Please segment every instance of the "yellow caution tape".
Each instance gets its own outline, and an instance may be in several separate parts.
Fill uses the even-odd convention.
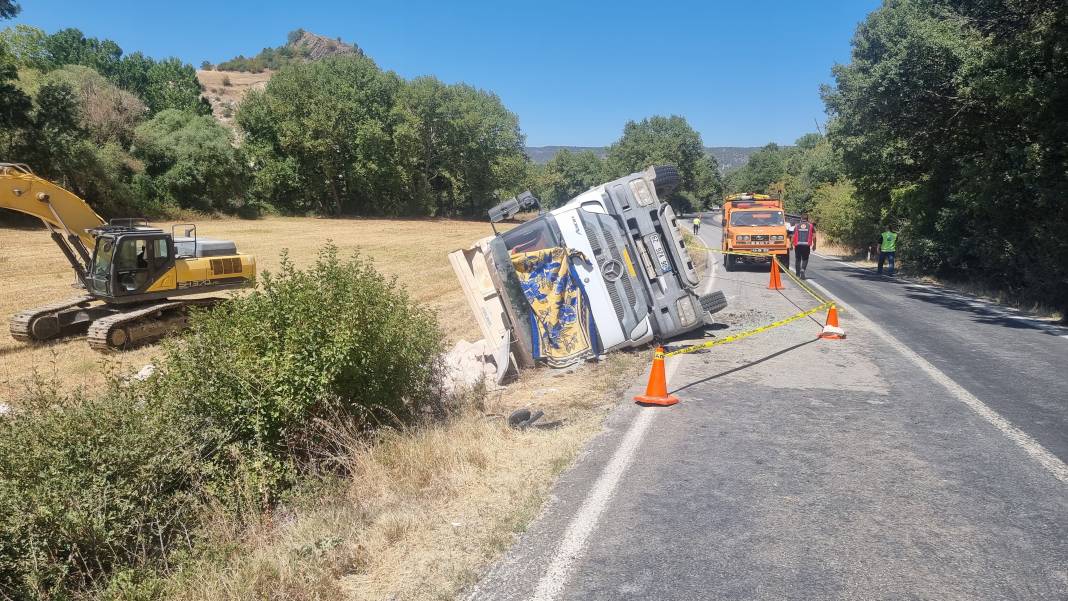
[[[715,340],[670,351],[666,353],[667,357],[691,353],[736,341],[745,338],[782,326],[807,317],[816,313],[833,305],[833,303],[828,302],[809,310],[801,312],[770,324],[720,339]]]
[[[779,264],[780,271],[784,273],[800,287],[818,301],[822,303],[827,303],[829,302],[813,290],[798,277],[783,266],[774,253],[769,252],[761,253],[749,251],[728,251],[707,247],[700,244],[690,243],[690,248],[711,252],[730,255],[734,255],[764,257],[769,257],[774,261]]]
[[[773,252],[761,253],[746,251],[726,251],[719,249],[714,249],[691,243],[689,247],[718,253],[751,256],[769,257],[779,265],[781,271],[785,274],[821,304],[816,307],[790,316],[767,325],[719,339],[672,350],[664,355],[668,357],[692,353],[739,340],[803,319],[835,305],[831,302],[826,300],[809,287],[797,276],[783,267]]]

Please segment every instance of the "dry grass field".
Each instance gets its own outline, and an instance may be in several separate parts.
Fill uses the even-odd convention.
[[[341,487],[262,516],[261,523],[239,530],[223,516],[205,534],[228,553],[182,572],[168,596],[183,599],[449,599],[475,580],[480,570],[502,552],[536,514],[558,474],[597,430],[621,389],[644,368],[644,353],[615,353],[606,360],[563,376],[547,369],[525,371],[518,382],[474,400],[469,409],[449,422],[386,434],[372,442],[354,438],[349,459],[357,476]],[[256,255],[260,270],[278,267],[280,250],[286,249],[297,266],[308,265],[328,239],[345,254],[360,250],[381,272],[396,276],[416,300],[434,309],[450,342],[481,337],[445,254],[491,233],[488,224],[462,221],[286,218],[274,217],[251,221],[228,219],[199,221],[198,236],[234,239],[240,251]],[[62,387],[82,387],[89,393],[103,385],[108,372],[139,369],[156,355],[154,347],[108,356],[90,350],[83,336],[42,345],[19,344],[8,336],[5,325],[0,334],[0,401],[14,405],[35,371],[57,378]],[[71,270],[44,230],[0,228],[0,317],[4,321],[18,310],[76,295]],[[507,428],[502,417],[522,406],[545,410],[547,419],[566,419],[565,427],[552,431],[518,432]]]
[[[256,255],[259,270],[277,268],[281,249],[286,249],[298,267],[314,260],[317,251],[328,239],[338,246],[343,256],[358,250],[374,260],[379,271],[397,277],[415,299],[435,309],[450,342],[463,338],[476,341],[480,336],[445,254],[492,233],[487,223],[460,221],[288,218],[276,217],[255,220],[219,219],[198,222],[198,237],[233,239],[241,252]],[[153,347],[115,355],[105,355],[90,351],[83,337],[66,339],[43,345],[28,345],[14,341],[6,331],[6,320],[17,311],[78,295],[79,290],[73,289],[74,275],[66,261],[44,230],[0,228],[0,317],[5,325],[0,334],[0,402],[12,402],[36,370],[44,376],[56,376],[64,386],[99,387],[108,371],[140,368],[154,357]]]

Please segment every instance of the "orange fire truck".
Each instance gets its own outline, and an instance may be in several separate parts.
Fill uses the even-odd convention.
[[[722,251],[744,251],[764,253],[774,253],[785,267],[789,268],[789,250],[786,223],[782,199],[762,194],[745,193],[726,196],[723,206],[723,224]],[[727,271],[733,271],[737,264],[743,262],[770,262],[770,258],[742,255],[724,254],[724,264]]]

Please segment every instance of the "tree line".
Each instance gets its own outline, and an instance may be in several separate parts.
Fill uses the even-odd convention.
[[[728,177],[729,190],[785,187],[788,207],[812,210],[825,231],[849,245],[865,246],[889,223],[900,227],[899,254],[918,272],[988,284],[1021,300],[1046,303],[1068,316],[1068,82],[1068,3],[1051,0],[887,0],[856,29],[850,63],[834,67],[835,84],[822,90],[830,119],[826,139],[806,135],[795,148],[766,147],[744,168]]]
[[[525,154],[519,120],[493,93],[464,84],[446,84],[431,76],[405,80],[360,53],[282,64],[263,90],[250,92],[237,110],[235,133],[213,120],[192,67],[174,59],[156,61],[136,52],[127,56],[115,42],[88,37],[73,28],[51,34],[20,24],[0,32],[0,129],[0,153],[9,160],[28,163],[41,175],[58,182],[89,201],[103,215],[167,216],[185,210],[253,215],[269,212],[288,214],[410,216],[480,216],[490,206],[525,189],[532,189],[550,206],[556,206],[591,186],[659,162],[677,165],[683,182],[671,200],[682,209],[707,206],[722,194],[722,184],[716,159],[705,153],[700,135],[680,116],[656,117],[628,123],[605,159],[563,152],[546,165],[534,165]]]

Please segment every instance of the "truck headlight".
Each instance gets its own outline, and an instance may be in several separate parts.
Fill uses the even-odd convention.
[[[736,241],[741,242],[747,242],[751,239],[749,235],[738,235],[736,236],[735,237]]]
[[[772,238],[772,240],[777,241],[782,241],[784,240],[784,236],[782,235],[773,235]]]
[[[644,179],[635,179],[630,182],[631,190],[640,206],[646,206],[651,204],[654,198],[652,192]]]
[[[686,326],[694,323],[697,319],[692,300],[688,296],[678,299],[676,303],[677,310],[681,321],[681,325]]]

